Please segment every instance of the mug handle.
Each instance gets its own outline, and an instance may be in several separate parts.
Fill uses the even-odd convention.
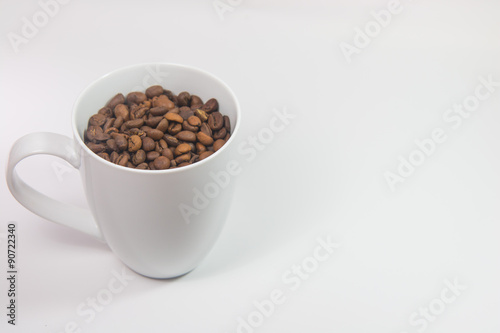
[[[57,156],[69,162],[74,168],[79,169],[80,165],[80,159],[79,155],[75,150],[74,141],[68,137],[63,135],[45,132],[38,132],[29,134],[22,137],[15,142],[11,149],[8,162],[6,176],[8,187],[15,198],[25,207],[34,213],[46,219],[69,227],[95,237],[104,242],[104,238],[101,232],[88,209],[84,209],[68,204],[57,201],[35,190],[24,182],[18,175],[15,169],[18,163],[26,157],[38,154],[45,154]]]

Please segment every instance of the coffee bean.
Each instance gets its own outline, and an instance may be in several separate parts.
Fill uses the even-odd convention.
[[[192,126],[198,127],[201,126],[201,122],[200,118],[197,117],[193,115],[187,119],[188,123]]]
[[[155,116],[153,117],[149,117],[145,122],[146,125],[153,128],[157,127],[162,120],[162,119],[166,119],[164,117],[160,116]]]
[[[106,141],[107,150],[111,151],[115,151],[119,149],[118,148],[115,140],[114,139],[110,139]]]
[[[101,108],[98,112],[98,114],[102,114],[103,115],[107,118],[109,118],[113,116],[113,112],[111,108],[107,107],[105,107]]]
[[[219,112],[214,112],[208,116],[208,124],[211,129],[215,131],[220,129],[224,126],[224,122],[222,114]]]
[[[224,127],[222,128],[213,134],[214,141],[215,140],[220,139],[224,139],[225,135],[226,137],[226,133],[227,133],[225,128]]]
[[[198,127],[190,125],[187,121],[184,121],[182,124],[183,131],[184,130],[194,132],[194,133],[198,132]]]
[[[214,153],[213,151],[207,151],[200,153],[199,157],[199,161],[200,161],[208,157]]]
[[[123,166],[126,166],[129,160],[129,156],[125,154],[123,154],[119,156],[116,162],[116,164]]]
[[[107,107],[113,110],[114,109],[116,105],[125,103],[125,98],[123,94],[120,93],[116,95],[106,104],[106,108]]]
[[[142,142],[141,138],[137,135],[131,135],[128,141],[128,151],[133,152],[135,152],[139,150],[142,146]]]
[[[225,141],[221,139],[219,139],[215,141],[213,145],[213,148],[215,152],[219,150],[225,143]]]
[[[160,153],[156,151],[151,151],[146,154],[146,156],[147,160],[152,161],[153,161],[158,157],[160,156]]]
[[[206,112],[209,113],[211,113],[217,111],[219,107],[218,102],[215,98],[211,98],[203,105],[201,109]]]
[[[147,163],[142,163],[138,165],[137,165],[136,169],[147,170],[149,169],[149,167]]]
[[[175,135],[182,131],[182,126],[181,124],[172,122],[167,130],[169,134],[174,135]]]
[[[148,87],[145,92],[147,97],[148,98],[152,98],[159,95],[163,94],[163,87],[159,85],[156,85]]]
[[[171,150],[167,148],[168,149],[163,149],[161,153],[161,155],[166,157],[170,159],[170,160],[174,159],[174,155]]]
[[[143,126],[144,124],[144,120],[142,118],[138,119],[130,120],[124,123],[124,124],[128,129],[133,128],[139,128]]]
[[[108,153],[104,152],[99,152],[101,153],[96,154],[100,157],[108,161],[111,161]]]
[[[202,123],[200,130],[202,133],[206,134],[206,135],[211,137],[212,135],[212,130],[210,128],[207,123]]]
[[[169,123],[167,119],[162,117],[162,119],[157,126],[156,129],[162,131],[164,134],[167,130],[169,125]]]
[[[190,131],[180,131],[176,136],[176,138],[183,141],[192,142],[196,142],[196,134]]]
[[[156,107],[164,107],[168,109],[168,110],[174,108],[175,106],[175,105],[168,97],[164,95],[159,95],[161,96],[155,97],[153,99],[153,106]]]
[[[175,150],[175,155],[178,156],[187,153],[191,151],[191,146],[189,144],[185,143],[178,145]]]
[[[164,135],[165,134],[161,131],[157,129],[152,129],[147,132],[147,136],[151,138],[156,141],[161,139]]]
[[[199,154],[204,153],[202,152],[206,151],[206,147],[202,144],[199,142],[197,142],[196,145],[196,149],[195,151]]]
[[[200,109],[196,109],[193,114],[201,120],[201,122],[206,122],[208,120],[208,116],[205,111],[204,111]]]
[[[188,162],[191,158],[191,154],[189,151],[188,153],[181,155],[175,158],[175,160],[177,164],[178,165],[184,162]]]
[[[196,135],[197,138],[199,142],[205,146],[207,146],[212,145],[214,141],[212,137],[209,136],[203,132],[198,132]]]
[[[157,107],[151,108],[149,111],[151,115],[156,116],[162,116],[167,113],[168,109],[164,106],[159,106]]]
[[[100,143],[98,144],[92,142],[88,142],[87,145],[89,149],[95,153],[100,153],[105,151],[106,149],[106,145]]]
[[[170,122],[174,122],[181,123],[185,120],[178,114],[169,112],[164,117]]]
[[[170,159],[164,156],[158,156],[154,161],[154,165],[157,170],[159,170],[168,169],[170,166]]]
[[[147,95],[141,92],[132,92],[128,94],[126,98],[128,104],[139,104],[147,100]]]
[[[144,138],[142,144],[142,148],[147,152],[151,151],[155,149],[155,143],[153,139],[149,137],[145,137],[147,138]]]
[[[146,170],[159,170],[180,167],[192,164],[204,159],[220,149],[230,137],[231,129],[229,117],[222,115],[219,111],[220,106],[215,98],[211,98],[205,103],[197,96],[185,91],[176,96],[172,91],[164,89],[159,85],[154,85],[147,88],[145,93],[137,91],[129,93],[126,97],[121,93],[114,96],[106,105],[89,118],[88,126],[84,133],[85,144],[100,157],[122,166]]]
[[[165,141],[166,141],[169,146],[175,147],[179,145],[179,143],[178,139],[173,136],[170,135],[166,135],[163,137]]]
[[[201,108],[204,103],[203,102],[200,97],[199,97],[195,95],[191,95],[191,107],[197,108]]]
[[[187,92],[182,92],[177,96],[178,98],[178,103],[176,103],[180,106],[188,106],[190,105],[191,95]]]
[[[179,108],[179,115],[184,119],[182,120],[187,120],[190,116],[194,115],[194,111],[190,110],[192,109],[188,107],[183,107]]]
[[[146,160],[146,153],[144,150],[140,149],[134,154],[134,155],[132,158],[132,163],[136,165],[138,165],[142,163]]]

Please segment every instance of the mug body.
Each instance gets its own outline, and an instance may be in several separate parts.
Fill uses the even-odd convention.
[[[237,100],[228,86],[210,74],[195,68],[172,64],[143,64],[120,69],[104,76],[89,86],[78,99],[73,109],[73,129],[76,148],[80,153],[81,162],[80,171],[88,204],[94,218],[110,248],[125,264],[138,273],[152,278],[169,278],[182,275],[194,269],[213,247],[224,225],[231,203],[235,177],[240,170],[237,162],[233,159],[235,152],[233,145],[240,123],[240,112]],[[109,99],[120,92],[126,95],[145,82],[142,92],[150,85],[159,84],[177,94],[186,91],[199,96],[204,101],[214,97],[218,100],[220,112],[230,117],[232,129],[231,137],[221,149],[207,158],[191,165],[169,170],[137,170],[116,165],[101,158],[88,149],[84,143],[83,136],[89,118],[105,105]],[[150,82],[155,73],[162,78],[161,82]]]

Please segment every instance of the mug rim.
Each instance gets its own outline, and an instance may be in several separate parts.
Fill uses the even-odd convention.
[[[108,72],[93,81],[80,93],[73,106],[71,120],[72,118],[72,129],[75,140],[80,146],[89,155],[101,163],[121,171],[126,171],[150,174],[160,174],[182,172],[190,170],[197,167],[200,167],[224,151],[234,139],[239,129],[241,120],[241,114],[239,102],[236,96],[230,87],[226,83],[216,76],[202,69],[192,66],[174,63],[156,62],[141,63],[118,68]],[[236,111],[236,123],[233,128],[229,139],[218,151],[201,161],[179,168],[159,170],[136,169],[118,165],[102,158],[88,148],[79,134],[76,119],[76,113],[77,107],[81,102],[84,96],[95,84],[109,76],[118,72],[139,68],[144,68],[148,66],[155,66],[158,65],[166,65],[172,67],[187,69],[199,72],[204,75],[217,82],[226,89],[231,97],[235,101]]]

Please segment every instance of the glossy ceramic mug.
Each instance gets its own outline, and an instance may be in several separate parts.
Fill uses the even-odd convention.
[[[31,133],[17,140],[11,149],[7,169],[7,183],[12,194],[23,206],[45,219],[67,226],[98,238],[107,243],[113,252],[130,268],[140,274],[154,278],[173,278],[187,273],[196,267],[212,248],[221,231],[230,207],[234,185],[234,176],[238,171],[238,165],[230,158],[234,152],[233,143],[240,126],[240,109],[237,99],[229,87],[219,79],[204,71],[195,68],[174,64],[153,63],[136,65],[116,70],[100,78],[86,88],[75,103],[72,116],[73,139],[55,133]],[[138,170],[115,165],[94,154],[84,143],[83,134],[86,129],[89,117],[105,105],[111,97],[120,92],[126,95],[132,87],[144,85],[143,90],[147,88],[154,73],[162,73],[161,85],[177,94],[185,90],[199,96],[205,101],[212,97],[218,100],[221,113],[229,116],[233,134],[222,148],[206,159],[181,168],[162,170]],[[47,154],[60,157],[79,170],[90,211],[59,202],[38,192],[25,183],[16,173],[16,166],[22,159],[35,154]]]

